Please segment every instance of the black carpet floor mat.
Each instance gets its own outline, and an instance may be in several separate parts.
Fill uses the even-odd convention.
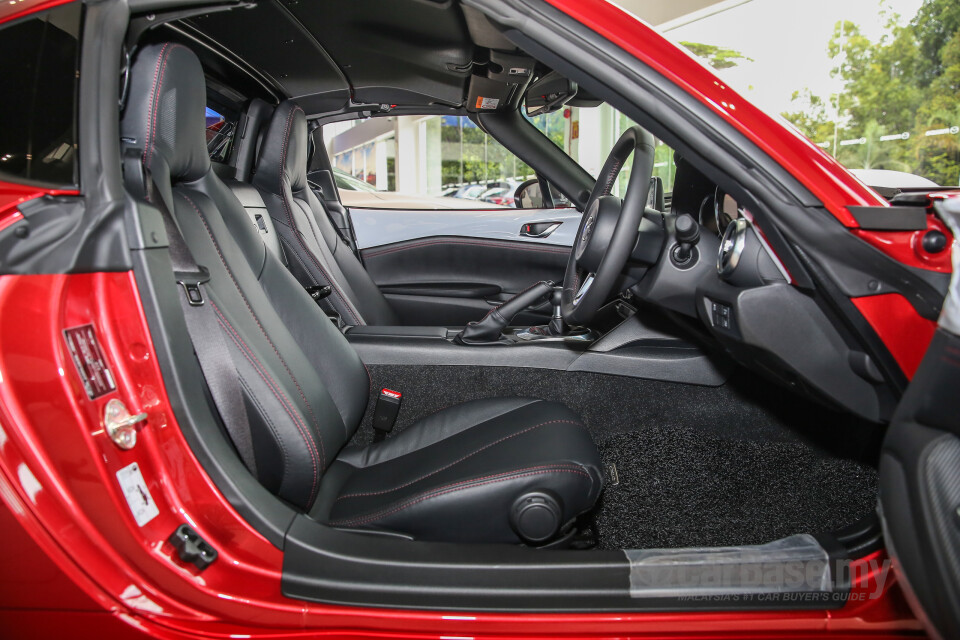
[[[596,509],[586,517],[598,534],[599,546],[606,549],[759,544],[792,534],[826,532],[850,524],[874,511],[876,499],[876,466],[883,428],[824,408],[742,370],[721,387],[703,387],[606,375],[519,368],[369,365],[373,391],[386,386],[405,394],[395,432],[438,410],[473,398],[521,396],[564,402],[584,419],[606,463],[615,464],[620,484],[606,488]],[[372,409],[374,398],[353,443],[366,444],[372,440]]]
[[[645,548],[760,544],[800,532],[817,533],[837,530],[872,512],[876,498],[876,469],[855,460],[830,457],[801,442],[729,440],[681,429],[653,428],[604,436],[597,443],[604,461],[615,465],[619,484],[607,486],[593,515],[600,548]]]

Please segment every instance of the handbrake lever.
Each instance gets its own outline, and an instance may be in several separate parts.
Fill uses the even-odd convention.
[[[479,321],[471,322],[453,340],[459,344],[476,344],[489,343],[498,341],[502,332],[519,312],[553,294],[554,283],[549,281],[542,281],[517,294],[512,298],[491,309],[484,318]]]

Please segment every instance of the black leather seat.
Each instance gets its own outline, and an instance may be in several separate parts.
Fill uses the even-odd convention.
[[[329,219],[321,203],[307,183],[307,121],[303,111],[294,101],[288,100],[281,103],[274,112],[262,140],[253,181],[254,186],[260,191],[267,209],[279,234],[291,271],[304,287],[331,285],[333,290],[326,302],[348,325],[399,325],[399,318],[349,247],[345,245]]]
[[[566,523],[593,506],[603,485],[597,448],[576,416],[563,405],[519,398],[476,401],[448,409],[416,423],[394,437],[365,448],[345,447],[361,421],[368,400],[370,380],[358,355],[272,251],[268,250],[238,199],[212,171],[205,147],[204,124],[205,84],[199,60],[189,49],[177,43],[141,47],[132,64],[130,95],[121,126],[124,143],[142,149],[143,166],[155,185],[154,202],[163,199],[197,262],[211,271],[204,298],[213,308],[236,368],[251,425],[258,480],[276,495],[331,526],[387,530],[426,540],[461,542],[539,542],[546,522]],[[289,149],[277,166],[285,168],[302,149]],[[517,532],[526,523],[536,535],[519,536]]]

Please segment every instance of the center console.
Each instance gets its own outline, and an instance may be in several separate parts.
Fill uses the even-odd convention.
[[[735,365],[725,356],[708,352],[696,343],[691,336],[665,316],[653,310],[637,310],[621,301],[606,306],[598,317],[600,330],[569,330],[563,335],[545,335],[541,327],[507,327],[498,340],[481,344],[464,344],[457,339],[462,333],[462,328],[389,326],[357,326],[344,328],[345,335],[365,363],[373,365],[401,365],[496,366],[538,368],[576,372],[590,372],[708,386],[719,386],[725,382]]]

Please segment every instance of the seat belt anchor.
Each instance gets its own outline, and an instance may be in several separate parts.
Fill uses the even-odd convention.
[[[179,271],[175,272],[175,276],[177,283],[183,287],[187,301],[190,306],[202,306],[205,302],[200,285],[210,281],[210,273],[205,267],[198,265],[198,270],[195,272],[183,272]]]

